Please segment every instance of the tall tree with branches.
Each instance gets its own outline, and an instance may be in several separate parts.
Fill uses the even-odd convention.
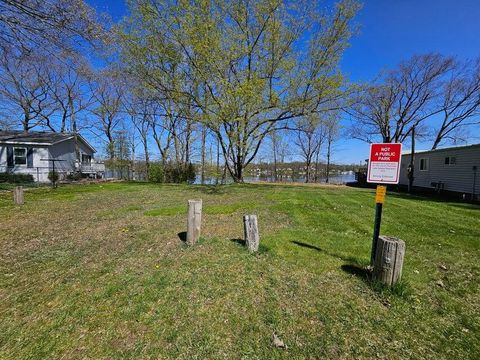
[[[295,143],[305,164],[305,182],[308,183],[315,179],[315,173],[312,173],[312,163],[316,160],[315,155],[318,155],[325,139],[325,128],[318,117],[311,116],[305,118],[300,122],[296,131],[296,136]],[[315,166],[317,166],[317,161],[315,161]]]
[[[413,128],[418,128],[427,119],[440,112],[439,108],[434,104],[438,99],[443,77],[451,70],[454,64],[453,58],[443,56],[439,54],[427,54],[425,55],[416,55],[409,59],[400,63],[397,69],[389,72],[380,79],[380,83],[368,86],[356,97],[349,112],[354,118],[353,132],[354,137],[370,142],[379,137],[384,142],[403,142],[410,134]]]
[[[98,21],[94,10],[82,0],[0,0],[0,46],[10,46],[21,52],[47,51],[52,54],[64,51],[72,51],[82,43],[87,42],[94,45],[106,39],[106,33]]]
[[[92,104],[90,107],[90,111],[94,117],[93,127],[100,131],[107,138],[107,156],[112,161],[115,157],[115,134],[123,118],[122,114],[123,110],[122,100],[124,95],[125,88],[121,77],[112,69],[107,69],[93,74],[90,78],[89,84],[92,95]]]
[[[53,129],[49,119],[53,112],[53,103],[50,92],[51,84],[51,79],[49,75],[49,69],[45,66],[46,58],[41,56],[26,53],[19,56],[17,56],[11,52],[11,48],[0,48],[0,99],[3,112],[10,120],[15,127],[19,125],[26,132],[34,128],[42,125],[47,127]]]
[[[439,126],[436,130],[432,150],[436,149],[445,139],[456,140],[456,136],[458,131],[470,126],[480,124],[480,58],[474,61],[457,62],[448,77],[441,91],[439,102],[439,107],[442,120]]]
[[[338,106],[336,102],[342,95],[343,79],[338,69],[338,63],[352,33],[352,20],[360,6],[353,0],[341,0],[332,12],[323,11],[320,4],[305,1],[291,2],[276,0],[247,1],[233,0],[217,2],[207,0],[198,2],[180,2],[165,0],[131,0],[130,5],[131,16],[124,24],[121,32],[122,60],[136,76],[149,86],[169,95],[177,104],[192,103],[197,110],[196,120],[206,125],[217,138],[223,153],[227,170],[235,181],[243,181],[244,169],[256,156],[262,143],[271,132],[289,127],[291,121],[315,113],[327,111]],[[172,68],[176,70],[175,82],[169,78]],[[299,50],[305,41],[309,44],[304,51]]]

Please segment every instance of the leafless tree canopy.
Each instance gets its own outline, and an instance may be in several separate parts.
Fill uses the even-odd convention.
[[[32,51],[49,48],[53,51],[60,49],[72,49],[81,42],[87,41],[93,44],[104,38],[105,34],[96,19],[95,11],[82,0],[0,0],[0,45],[14,47],[24,51]]]
[[[454,60],[450,57],[445,57],[439,54],[415,55],[408,60],[401,63],[397,69],[388,73],[381,79],[379,84],[370,85],[357,96],[351,109],[351,113],[354,119],[353,136],[362,140],[371,141],[380,136],[383,142],[402,142],[410,133],[413,127],[419,126],[422,122],[440,111],[435,103],[440,95],[442,79],[454,67]]]
[[[414,127],[416,134],[432,140],[432,149],[436,148],[443,142],[447,141],[456,142],[469,127],[480,124],[480,59],[473,61],[463,61],[437,54],[415,55],[410,59],[401,63],[397,69],[381,75],[378,80],[364,87],[356,94],[348,111],[352,118],[352,137],[371,142],[378,139],[387,142],[403,142],[411,133]]]

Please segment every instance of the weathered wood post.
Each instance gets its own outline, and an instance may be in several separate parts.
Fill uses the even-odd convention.
[[[404,258],[405,250],[405,241],[393,237],[383,236],[379,236],[377,244],[373,274],[374,279],[379,281],[386,285],[391,286],[395,285],[401,278]]]
[[[14,199],[15,205],[23,205],[24,203],[24,194],[23,187],[21,186],[17,186],[14,190]]]
[[[188,245],[192,245],[196,243],[200,237],[201,225],[202,204],[202,200],[188,200],[188,207],[187,230],[187,235],[186,242]]]
[[[258,251],[259,243],[259,235],[257,217],[256,215],[245,215],[243,218],[244,224],[244,228],[245,240],[248,250],[254,252]]]

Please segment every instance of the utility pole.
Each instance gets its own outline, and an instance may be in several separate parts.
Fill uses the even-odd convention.
[[[408,186],[408,192],[411,193],[413,192],[414,172],[414,164],[415,144],[415,126],[412,127],[411,144],[411,148],[410,163],[408,167],[408,177],[409,181]]]

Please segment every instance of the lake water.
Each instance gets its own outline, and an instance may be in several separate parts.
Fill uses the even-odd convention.
[[[344,184],[355,181],[355,176],[354,172],[346,172],[348,173],[336,174],[329,177],[329,183],[334,184]],[[275,182],[271,177],[261,176],[257,176],[255,177],[251,176],[247,176],[243,178],[245,182],[253,183],[258,182]],[[290,183],[295,182],[304,183],[306,178],[302,177],[298,177],[294,178],[286,177],[278,181],[280,183]],[[218,183],[221,179],[217,180],[216,178],[205,178],[205,184],[214,184]],[[326,183],[326,178],[320,176],[318,183]],[[200,177],[201,176],[197,176],[195,184],[201,184]],[[231,177],[227,177],[227,183],[232,183]]]

